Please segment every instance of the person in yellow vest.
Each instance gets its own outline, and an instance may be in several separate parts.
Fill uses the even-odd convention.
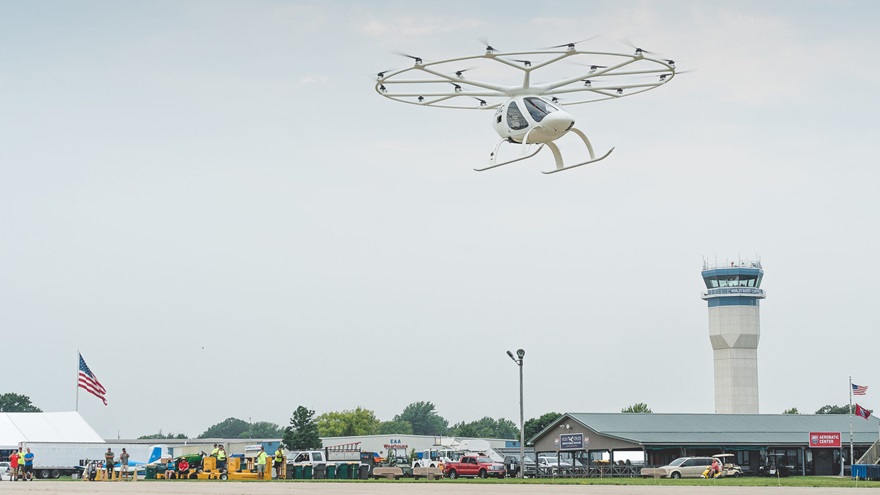
[[[282,479],[282,467],[284,460],[284,455],[283,450],[281,445],[279,445],[274,455],[274,466],[276,473],[276,479]]]
[[[222,471],[226,470],[227,464],[227,454],[223,446],[224,445],[218,445],[217,453],[216,458],[217,456],[217,469]]]
[[[213,449],[209,455],[216,458],[218,454],[219,449],[217,444],[214,444],[213,447]]]
[[[266,468],[268,455],[262,445],[259,453],[256,458],[257,462],[257,479],[264,479]]]

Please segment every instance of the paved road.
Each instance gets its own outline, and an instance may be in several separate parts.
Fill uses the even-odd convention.
[[[880,495],[880,488],[820,488],[780,487],[675,486],[627,486],[575,485],[491,484],[413,483],[299,482],[246,482],[172,481],[110,482],[54,481],[8,482],[0,484],[0,494],[18,494],[59,495],[82,493],[185,495],[306,495],[369,495],[373,494],[392,495],[759,495]]]

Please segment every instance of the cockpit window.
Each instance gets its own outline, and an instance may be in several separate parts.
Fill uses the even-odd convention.
[[[533,119],[537,122],[541,122],[544,117],[548,114],[558,110],[554,106],[542,99],[534,97],[528,97],[524,99],[525,105]]]
[[[525,129],[528,125],[528,123],[516,104],[516,102],[511,102],[507,109],[507,123],[510,128],[516,130]]]

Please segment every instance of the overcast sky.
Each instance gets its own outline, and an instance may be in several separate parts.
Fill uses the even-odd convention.
[[[578,2],[24,1],[0,0],[0,331],[4,348],[2,391],[26,394],[45,411],[74,410],[78,349],[107,389],[108,406],[81,392],[78,409],[102,436],[129,438],[161,431],[196,435],[229,416],[285,424],[299,404],[320,413],[365,407],[387,421],[413,401],[431,401],[450,424],[490,416],[518,421],[518,372],[504,351],[525,348],[525,419],[549,412],[614,412],[643,401],[655,412],[710,413],[714,410],[712,353],[700,271],[704,261],[761,257],[765,271],[759,354],[760,411],[774,414],[795,406],[802,412],[848,402],[848,379],[871,388],[860,404],[879,408],[877,282],[880,278],[877,189],[880,67],[875,63],[880,5],[874,1]],[[432,60],[482,54],[481,36],[503,50],[529,50],[600,35],[579,48],[630,53],[626,38],[693,71],[648,94],[569,108],[598,151],[617,148],[603,163],[547,177],[539,172],[553,167],[549,153],[518,164],[477,174],[497,140],[489,112],[425,108],[385,100],[374,91],[375,72],[411,65],[395,49]]]

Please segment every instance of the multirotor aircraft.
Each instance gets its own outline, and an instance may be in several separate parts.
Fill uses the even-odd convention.
[[[426,62],[420,57],[399,53],[414,60],[414,65],[405,69],[384,71],[377,74],[375,89],[379,94],[393,100],[422,106],[482,110],[494,110],[494,128],[501,138],[490,155],[489,164],[475,171],[484,171],[533,157],[546,146],[552,151],[557,168],[542,173],[554,173],[597,162],[608,157],[614,148],[597,157],[586,134],[574,126],[575,119],[562,105],[570,106],[624,97],[644,92],[666,84],[677,74],[674,60],[652,58],[653,53],[636,47],[632,54],[578,50],[575,42],[533,51],[501,52],[487,44],[485,54]],[[556,141],[570,132],[580,138],[589,156],[588,160],[566,165]],[[521,146],[521,156],[498,162],[499,148],[506,143]],[[471,77],[479,72],[490,76],[514,78],[520,82],[513,85],[501,85]],[[570,62],[570,67],[579,67],[572,75],[551,74],[556,64],[562,61]],[[546,82],[535,83],[538,77],[550,78]]]

